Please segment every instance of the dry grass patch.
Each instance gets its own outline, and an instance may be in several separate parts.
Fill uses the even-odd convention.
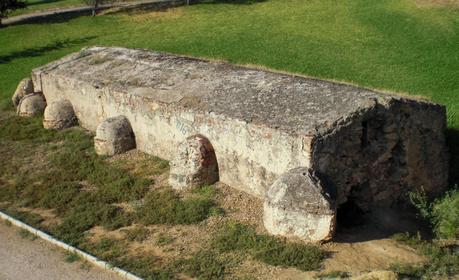
[[[459,9],[459,0],[416,0],[416,4],[421,7],[435,7],[448,8]]]

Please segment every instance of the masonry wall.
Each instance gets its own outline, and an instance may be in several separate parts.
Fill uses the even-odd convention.
[[[265,191],[279,175],[290,169],[300,166],[309,166],[310,150],[310,138],[294,136],[278,130],[259,126],[213,114],[196,113],[190,110],[179,109],[173,106],[151,100],[144,96],[113,92],[105,88],[98,88],[80,81],[65,77],[42,73],[39,77],[35,76],[34,83],[39,84],[48,102],[67,98],[73,106],[81,126],[91,131],[95,131],[98,124],[107,118],[122,115],[128,118],[135,133],[137,149],[170,160],[174,155],[179,144],[191,135],[200,134],[208,138],[214,147],[219,167],[220,181],[231,186],[260,197],[264,196]]]
[[[403,99],[392,99],[384,103],[379,103],[375,101],[373,106],[360,111],[335,124],[333,129],[313,140],[314,144],[312,159],[312,167],[330,178],[337,191],[337,205],[342,204],[349,200],[365,211],[376,206],[389,206],[405,200],[409,191],[423,189],[428,193],[434,195],[439,193],[447,188],[448,168],[448,161],[444,133],[446,128],[445,115],[445,110],[443,106],[429,104]]]

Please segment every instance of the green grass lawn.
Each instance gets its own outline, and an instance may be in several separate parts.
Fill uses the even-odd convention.
[[[52,9],[63,8],[83,6],[87,5],[86,4],[83,0],[26,0],[27,6],[25,9],[21,9],[13,11],[9,16],[13,16],[30,13],[38,11],[43,11]]]
[[[287,0],[269,0],[248,5],[244,4],[213,3],[188,6],[155,13],[115,14],[94,17],[65,17],[59,16],[32,24],[18,25],[0,29],[0,98],[9,98],[20,79],[30,74],[31,69],[88,45],[112,45],[141,48],[227,60],[234,63],[262,65],[271,68],[323,78],[349,82],[368,87],[425,96],[447,106],[450,148],[454,156],[454,170],[458,170],[459,109],[459,10],[451,7],[417,5],[415,0],[325,0],[321,1]],[[457,182],[457,172],[453,172],[453,182]]]

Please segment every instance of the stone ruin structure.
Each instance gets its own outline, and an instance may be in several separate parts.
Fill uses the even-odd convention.
[[[32,74],[34,93],[30,94],[30,81],[24,81],[18,88],[25,96],[20,102],[15,98],[19,114],[24,115],[31,109],[23,105],[35,97],[38,111],[43,110],[43,99],[48,105],[45,111],[44,124],[46,128],[61,129],[78,123],[83,127],[96,133],[95,146],[98,154],[111,155],[135,148],[171,161],[170,186],[179,190],[219,181],[250,194],[264,199],[264,223],[267,230],[274,234],[311,241],[330,240],[336,228],[337,208],[350,203],[365,211],[382,206],[389,206],[403,199],[407,192],[422,188],[431,195],[440,192],[447,186],[447,158],[444,133],[446,126],[445,108],[437,104],[326,81],[240,67],[221,62],[214,62],[144,50],[109,47],[90,47],[34,70]]]

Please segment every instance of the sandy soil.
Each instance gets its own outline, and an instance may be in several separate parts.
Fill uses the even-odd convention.
[[[19,229],[13,226],[8,226],[2,221],[0,221],[0,280],[14,280],[23,279],[46,280],[61,279],[84,280],[117,280],[121,278],[111,272],[87,265],[86,263],[82,269],[83,261],[78,261],[71,263],[65,262],[65,252],[41,239],[23,238],[18,234]]]

